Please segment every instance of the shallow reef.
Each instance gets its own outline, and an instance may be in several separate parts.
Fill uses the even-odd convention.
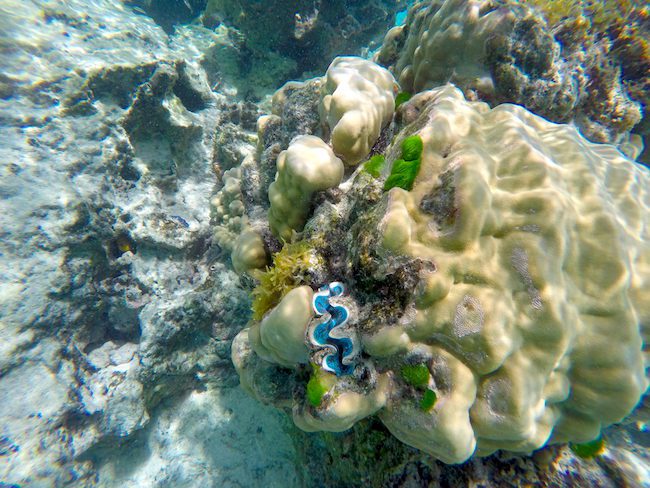
[[[646,486],[650,481],[647,349],[650,322],[650,177],[641,143],[647,132],[647,10],[629,2],[473,0],[367,1],[72,0],[65,2],[5,0],[0,7],[0,155],[2,159],[0,218],[0,486],[374,486]],[[393,28],[396,13],[409,7],[403,24]]]
[[[251,228],[259,232],[259,244],[271,253],[287,240],[312,246],[315,264],[300,285],[302,293],[279,303],[283,320],[278,321],[274,311],[251,322],[235,339],[233,357],[243,387],[260,400],[291,411],[295,424],[305,431],[347,432],[376,414],[383,424],[382,443],[388,434],[444,463],[495,463],[494,452],[530,454],[538,450],[555,455],[539,455],[558,469],[549,459],[561,452],[570,458],[583,450],[559,451],[553,444],[587,446],[607,428],[631,415],[648,388],[644,347],[648,333],[648,169],[632,160],[639,150],[592,143],[574,126],[557,124],[519,106],[504,104],[460,85],[428,88],[436,82],[407,65],[390,88],[382,74],[361,60],[336,59],[323,77],[286,85],[273,96],[273,113],[258,120],[259,147],[242,163],[251,176],[262,173],[268,152],[276,144],[275,154],[292,153],[300,160],[302,136],[318,137],[332,145],[322,149],[343,161],[346,173],[340,183],[326,183],[320,192],[301,192],[301,178],[318,179],[319,166],[294,166],[292,178],[301,218],[284,218],[282,232],[274,223],[276,197],[247,201]],[[310,310],[311,291],[340,280],[350,294],[335,302],[350,312],[347,325],[336,337],[359,337],[354,371],[347,374],[323,369],[323,352],[307,338],[322,320]],[[454,25],[446,16],[467,12],[469,26],[487,37],[497,25],[513,26],[513,13],[502,8],[482,11],[477,2],[416,3],[401,30],[411,32],[432,17],[443,25]],[[415,62],[444,68],[437,54],[423,51],[416,36],[403,42],[387,35],[397,53],[416,52]],[[390,118],[385,117],[383,97],[377,112],[364,116],[365,97],[353,92],[386,93],[394,100]],[[417,162],[406,183],[391,184],[410,160]],[[285,110],[284,105],[303,92],[303,110]],[[481,56],[469,57],[468,80]],[[279,165],[277,179],[291,196]],[[638,116],[624,133],[626,142],[635,139],[629,134]],[[424,35],[445,31],[429,26]],[[536,32],[532,24],[515,32]],[[353,434],[354,449],[364,442]],[[409,447],[401,448],[405,464]],[[405,89],[410,95],[394,101]],[[342,353],[335,345],[330,354]]]
[[[343,432],[365,417],[376,414],[395,437],[447,463],[462,463],[473,455],[487,456],[498,449],[528,453],[552,443],[587,442],[599,437],[601,429],[629,415],[647,388],[643,347],[649,315],[647,263],[650,257],[647,229],[647,170],[609,146],[589,143],[572,127],[554,124],[519,107],[466,101],[458,89],[450,85],[418,93],[398,108],[399,123],[384,129],[393,132],[393,142],[385,148],[386,166],[376,179],[363,170],[349,171],[348,180],[314,207],[311,219],[287,219],[297,243],[313,247],[313,270],[269,312],[236,337],[232,355],[243,386],[259,399],[280,406],[292,405],[293,421],[304,430]],[[312,302],[313,289],[336,280],[345,283],[350,295],[330,299],[346,310],[346,328],[336,332],[338,338],[360,336],[360,354],[347,374],[323,366],[330,354],[344,354],[336,343],[326,353],[307,339],[321,321]],[[305,395],[307,379],[325,376],[320,367],[335,375],[317,405]],[[418,159],[418,172],[408,186],[386,185],[393,178],[396,164]],[[273,224],[275,199],[271,198],[268,223],[256,222],[258,228],[270,225],[270,238],[290,235]],[[293,181],[299,181],[303,172],[312,179],[321,174],[312,154],[313,166],[295,165]],[[294,138],[287,151],[309,152],[301,137]],[[364,86],[366,67],[361,63],[356,87]],[[259,378],[284,386],[271,391]],[[617,345],[603,337],[618,337]],[[324,116],[323,132],[330,121]]]

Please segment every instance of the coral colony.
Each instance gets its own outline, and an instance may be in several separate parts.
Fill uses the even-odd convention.
[[[295,134],[277,158],[277,174],[269,189],[268,221],[250,218],[242,245],[251,256],[262,256],[271,247],[301,246],[305,260],[292,289],[287,279],[260,283],[265,294],[275,286],[284,287],[275,306],[252,322],[234,340],[233,359],[243,385],[253,396],[278,405],[292,404],[293,421],[304,430],[342,432],[367,416],[376,415],[396,438],[450,464],[502,450],[527,453],[553,442],[581,445],[598,438],[602,428],[627,417],[647,388],[642,345],[645,332],[639,325],[650,321],[648,276],[647,201],[650,173],[610,146],[590,143],[575,128],[550,122],[519,106],[469,101],[453,84],[418,91],[395,108],[399,85],[388,70],[366,59],[347,57],[334,59],[323,78],[288,85],[274,96],[277,115],[258,125],[260,140],[272,140],[272,131],[291,115],[281,108],[297,90],[317,90],[320,134]],[[261,370],[272,384],[293,385],[287,390],[260,384]],[[254,262],[239,265],[255,276]],[[407,66],[400,79],[409,80]],[[342,281],[351,285],[345,296]],[[254,166],[257,155],[245,162]]]

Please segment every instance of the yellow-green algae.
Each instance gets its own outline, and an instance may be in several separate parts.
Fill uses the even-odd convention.
[[[255,273],[255,277],[259,282],[252,292],[253,300],[252,305],[253,319],[259,321],[264,317],[265,313],[277,305],[288,292],[297,286],[308,283],[306,274],[310,267],[317,263],[319,258],[310,244],[304,240],[293,243],[285,243],[282,249],[273,256],[273,264],[264,271]]]
[[[603,31],[613,24],[624,23],[639,15],[648,15],[648,7],[632,0],[527,0],[527,4],[537,8],[544,16],[551,25],[556,25],[562,20],[568,18],[573,19],[583,17],[589,18],[595,31]]]
[[[365,171],[375,178],[378,178],[383,167],[385,162],[385,157],[380,154],[373,155],[366,163],[365,162],[363,167]]]
[[[325,371],[317,365],[312,364],[313,369],[313,373],[307,384],[306,391],[306,395],[309,402],[313,407],[318,407],[322,402],[324,395],[333,387],[336,382],[336,377],[332,374]]]
[[[401,371],[402,378],[409,384],[416,387],[423,387],[428,385],[430,377],[430,373],[427,366],[422,363],[414,365],[406,365],[402,366]]]
[[[592,441],[584,443],[570,443],[569,446],[572,452],[577,456],[584,459],[589,459],[597,456],[603,453],[605,447],[605,443],[604,438],[600,437]]]

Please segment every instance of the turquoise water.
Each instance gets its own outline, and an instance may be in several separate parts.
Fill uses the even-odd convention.
[[[407,10],[402,10],[396,14],[395,21],[395,25],[397,26],[401,25],[405,23],[407,14]]]

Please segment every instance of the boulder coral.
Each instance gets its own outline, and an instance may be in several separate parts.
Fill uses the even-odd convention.
[[[331,143],[334,151],[347,165],[356,165],[366,157],[379,137],[382,130],[391,120],[394,112],[397,86],[393,76],[385,69],[367,60],[356,57],[338,57],[331,63],[323,80],[322,97],[320,108],[321,120],[331,132]]]
[[[499,450],[528,453],[549,443],[586,442],[598,437],[603,427],[620,421],[631,412],[648,387],[643,346],[650,324],[650,172],[610,146],[590,143],[573,127],[551,123],[519,106],[504,104],[491,109],[486,103],[467,101],[460,90],[451,85],[418,93],[399,107],[394,140],[387,149],[385,166],[376,179],[360,169],[339,187],[338,200],[321,202],[304,228],[302,238],[324,264],[262,319],[240,333],[232,360],[252,394],[261,400],[292,409],[294,422],[304,430],[344,431],[366,416],[376,414],[396,438],[447,463],[460,463],[475,455],[483,456]],[[318,367],[331,352],[314,346],[309,334],[322,319],[314,315],[310,298],[314,290],[331,281],[346,282],[349,294],[336,299],[346,311],[346,331],[358,335],[361,344],[349,373],[336,376]],[[404,154],[421,161],[411,188],[385,187],[384,182]]]
[[[622,420],[634,407],[647,387],[642,329],[650,323],[648,197],[649,173],[610,147],[587,143],[574,128],[553,124],[515,105],[502,105],[490,110],[486,104],[466,102],[459,90],[450,86],[416,95],[410,103],[420,112],[409,128],[417,130],[424,143],[421,175],[410,193],[396,187],[389,192],[379,213],[380,250],[388,256],[404,256],[432,263],[436,270],[422,272],[411,301],[395,326],[379,326],[366,336],[365,348],[370,356],[390,358],[415,354],[425,358],[440,391],[433,413],[422,412],[405,401],[392,402],[379,414],[388,428],[399,438],[442,459],[461,461],[474,451],[484,456],[498,449],[529,452],[549,442],[587,441],[598,437],[601,427]],[[458,395],[471,402],[457,403]]]
[[[634,159],[644,147],[639,136],[648,132],[642,109],[648,104],[648,69],[647,16],[642,9],[623,2],[606,2],[607,8],[588,2],[554,1],[431,0],[417,2],[410,8],[405,24],[391,28],[374,59],[393,73],[403,90],[414,93],[450,82],[459,87],[468,98],[485,101],[493,106],[500,103],[517,103],[553,122],[574,123],[590,141],[616,144]],[[583,10],[580,6],[589,4],[599,11],[606,11],[611,21],[605,30],[597,15],[593,19],[580,13],[564,16],[565,10]]]
[[[275,180],[269,187],[269,199],[271,204],[269,211],[269,223],[271,230],[279,239],[291,240],[292,231],[301,231],[307,217],[312,196],[315,192],[338,186],[343,176],[344,169],[341,160],[333,153],[332,149],[319,138],[314,136],[300,136],[291,143],[288,149],[279,154],[277,162],[277,174]]]

